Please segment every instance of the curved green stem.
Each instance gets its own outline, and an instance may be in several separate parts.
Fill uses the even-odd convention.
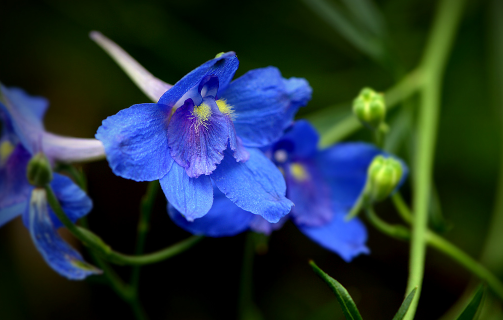
[[[478,262],[463,251],[438,235],[430,231],[428,231],[426,235],[427,243],[431,246],[448,255],[482,280],[485,281],[488,285],[499,298],[503,300],[503,285],[499,279],[485,267]]]
[[[503,283],[492,273],[488,269],[454,245],[440,236],[429,230],[427,230],[425,235],[426,243],[430,246],[436,249],[450,257],[482,280],[486,282],[491,289],[503,300]],[[386,222],[377,216],[372,208],[367,208],[367,216],[372,224],[380,231],[389,236],[399,240],[408,240],[410,237],[410,231],[405,226],[399,225],[393,225]]]
[[[50,185],[46,185],[45,189],[47,192],[48,201],[53,211],[66,228],[78,239],[85,245],[92,249],[103,258],[113,263],[124,265],[141,265],[150,264],[165,260],[181,253],[187,250],[200,241],[204,237],[200,236],[193,236],[171,246],[153,253],[137,256],[127,255],[114,251],[96,235],[90,231],[84,228],[76,226],[66,215],[62,209]]]
[[[135,251],[135,255],[138,256],[142,254],[143,252],[146,240],[146,236],[149,228],[149,224],[150,218],[152,212],[155,199],[158,193],[159,187],[159,181],[153,181],[149,183],[146,193],[142,199],[140,209],[140,216],[137,229],[137,241]],[[133,268],[131,278],[131,285],[134,291],[137,292],[139,283],[140,270],[141,265],[135,265]]]
[[[153,253],[138,256],[128,255],[120,253],[113,251],[107,255],[107,259],[111,262],[121,265],[143,265],[156,263],[167,259],[177,255],[189,249],[205,237],[201,236],[193,236],[171,246]]]
[[[394,193],[391,197],[396,209],[398,210],[400,216],[406,223],[411,224],[413,219],[412,214],[406,203],[399,192]]]
[[[416,167],[414,171],[413,193],[414,211],[410,256],[409,275],[406,293],[417,287],[416,297],[411,304],[405,319],[410,320],[414,318],[421,291],[424,272],[429,196],[432,183],[432,174],[435,145],[439,114],[441,85],[448,54],[452,45],[455,33],[460,20],[465,0],[444,0],[440,4],[433,27],[420,68],[423,73],[422,99],[419,112],[418,135],[418,143],[415,152],[415,161]]]

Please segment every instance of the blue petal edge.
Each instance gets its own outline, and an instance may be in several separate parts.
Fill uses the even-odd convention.
[[[286,185],[283,176],[276,166],[258,149],[247,148],[250,155],[249,161],[243,162],[236,162],[231,151],[227,149],[223,160],[211,176],[215,184],[231,201],[244,210],[260,215],[270,222],[276,223],[291,210],[293,203],[285,197]]]

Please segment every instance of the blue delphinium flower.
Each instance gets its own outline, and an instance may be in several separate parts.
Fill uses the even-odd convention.
[[[221,54],[192,71],[171,87],[150,75],[116,45],[98,33],[92,33],[91,37],[100,43],[131,74],[133,78],[151,97],[155,97],[160,88],[169,88],[156,103],[137,104],[106,119],[95,135],[104,144],[110,166],[116,175],[138,181],[159,180],[168,201],[190,221],[203,216],[209,211],[213,203],[213,184],[234,203],[242,209],[261,216],[269,222],[276,222],[290,211],[292,202],[285,197],[285,182],[279,170],[258,148],[270,144],[279,138],[283,130],[290,124],[297,109],[307,103],[311,96],[311,89],[305,80],[296,78],[284,79],[277,68],[271,67],[252,70],[241,77],[231,82],[239,63],[235,53],[231,52]]]
[[[323,150],[317,150],[319,137],[314,128],[307,122],[302,120],[296,122],[276,143],[264,149],[266,153],[283,172],[287,186],[287,197],[295,203],[290,214],[275,224],[253,215],[231,204],[226,198],[216,192],[214,205],[207,215],[191,223],[185,220],[173,206],[168,206],[169,215],[176,224],[192,233],[215,237],[232,236],[249,229],[269,235],[273,230],[279,229],[288,218],[307,236],[324,247],[340,255],[347,262],[359,254],[370,252],[366,246],[367,233],[365,227],[357,217],[349,221],[344,219],[358,198],[366,183],[368,167],[374,157],[382,152],[374,146],[363,143],[342,143]]]
[[[29,184],[26,173],[28,162],[34,153],[43,152],[53,162],[86,161],[91,159],[103,157],[104,151],[102,144],[98,140],[69,138],[52,134],[45,131],[42,122],[48,103],[46,99],[27,95],[23,90],[16,88],[6,88],[0,84],[0,122],[2,126],[0,134],[0,226],[21,215],[36,247],[50,267],[62,275],[70,279],[82,279],[91,274],[101,273],[101,271],[83,261],[81,255],[67,244],[59,235],[56,230],[63,226],[47,203],[47,197],[45,189],[35,187]],[[88,213],[92,207],[92,201],[85,193],[67,177],[54,173],[54,177],[50,184],[68,217],[74,222]]]

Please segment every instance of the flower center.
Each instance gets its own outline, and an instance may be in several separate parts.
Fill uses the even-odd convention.
[[[290,171],[294,178],[298,181],[304,181],[308,178],[308,174],[305,168],[301,164],[297,163],[292,163],[290,166]]]
[[[227,104],[225,99],[220,99],[215,101],[220,111],[221,112],[231,117],[232,120],[234,120],[234,111],[231,105]]]
[[[3,141],[0,145],[0,166],[3,166],[6,162],[12,153],[14,149],[14,146],[8,141]]]

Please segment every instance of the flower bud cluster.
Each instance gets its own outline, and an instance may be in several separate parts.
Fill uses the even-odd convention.
[[[373,89],[369,88],[363,88],[355,99],[353,103],[353,111],[356,116],[360,122],[371,129],[375,130],[379,128],[385,119],[386,113],[386,107],[384,98],[383,94],[377,93]]]

